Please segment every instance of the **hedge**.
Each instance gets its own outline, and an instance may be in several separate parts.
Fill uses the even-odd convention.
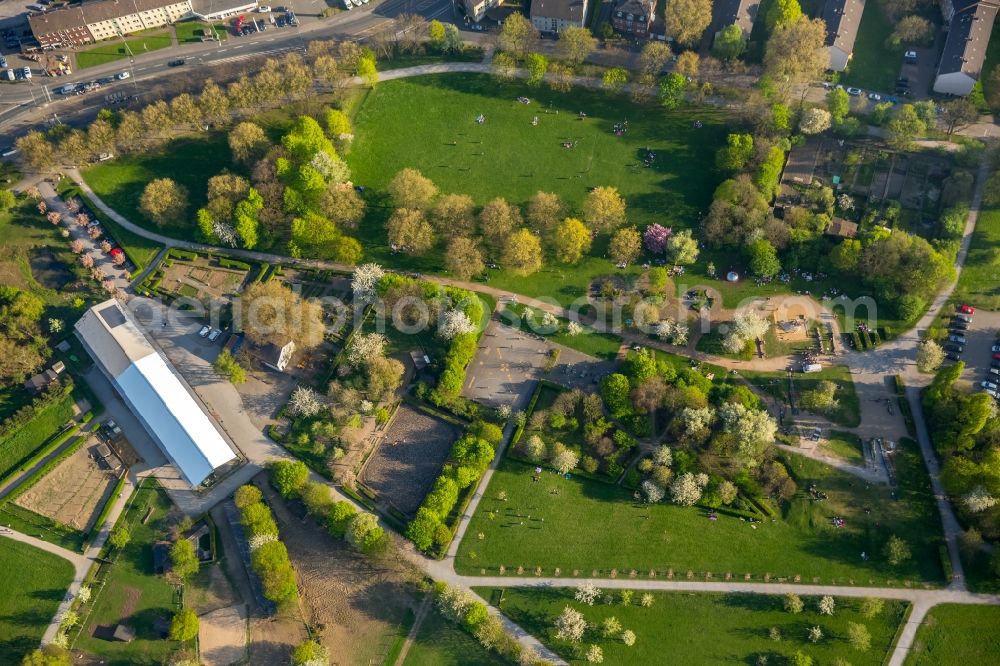
[[[57,455],[51,458],[34,473],[16,488],[3,498],[3,503],[12,502],[28,490],[62,462],[76,452],[87,440],[89,436],[83,435],[80,436]]]
[[[269,600],[276,603],[287,602],[297,597],[295,574],[285,546],[276,536],[275,540],[266,542],[251,551],[251,566],[260,580],[264,595]],[[259,535],[269,535],[278,530],[256,531],[249,529],[251,525],[274,524],[274,520],[270,510],[261,500],[245,507],[240,511],[241,521],[247,529],[248,541]]]
[[[240,270],[251,270],[251,265],[245,262],[222,257],[218,257],[218,264],[220,267]]]
[[[198,252],[189,251],[185,251],[174,247],[167,256],[180,260],[187,261],[196,261],[199,257]]]
[[[128,478],[127,470],[120,476],[111,494],[105,503],[93,524],[86,540],[91,542],[96,538],[115,503],[122,493]]]
[[[860,336],[857,331],[852,331],[851,333],[853,346],[855,350],[860,351],[863,349]]]
[[[4,487],[15,477],[32,468],[57,449],[71,437],[78,432],[79,428],[74,425],[52,439],[41,449],[40,449],[30,458],[0,478],[0,488]]]
[[[905,395],[905,384],[901,376],[902,375],[894,375],[893,378],[894,382],[895,392],[897,396],[901,396]]]

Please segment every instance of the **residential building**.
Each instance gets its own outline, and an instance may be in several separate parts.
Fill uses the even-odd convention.
[[[33,34],[42,47],[62,45],[80,45],[108,39],[174,23],[192,13],[191,0],[97,0],[36,15],[29,15],[28,21]]]
[[[584,27],[587,10],[587,0],[531,0],[530,19],[535,28],[542,33],[558,34],[570,27]]]
[[[641,38],[647,38],[650,33],[650,28],[654,20],[655,0],[617,0],[612,14],[612,23],[615,30],[621,34]]]
[[[198,486],[218,469],[235,461],[237,456],[184,380],[175,371],[165,357],[147,338],[126,308],[115,299],[110,299],[89,309],[75,325],[75,333],[99,369],[184,479],[193,486]]]
[[[712,21],[709,27],[709,33],[712,37],[713,41],[724,28],[733,24],[738,24],[745,39],[748,39],[758,12],[760,4],[758,0],[715,0],[713,4]]]
[[[478,23],[485,17],[487,10],[500,5],[500,0],[463,0],[463,5],[465,12],[469,19]]]
[[[27,380],[24,384],[25,389],[31,393],[36,394],[40,393],[46,389],[52,384],[57,381],[59,377],[65,370],[65,364],[61,361],[57,361],[47,369],[40,373],[34,375]]]
[[[257,350],[257,356],[265,366],[280,372],[284,371],[291,359],[296,347],[294,342],[290,340],[283,345],[279,345],[272,343],[260,346]]]
[[[846,69],[851,58],[865,6],[865,0],[827,0],[823,10],[822,17],[827,27],[826,45],[830,58],[829,68],[840,73]]]
[[[945,0],[942,4],[942,13],[946,18],[950,17],[950,23],[933,88],[936,93],[964,96],[969,94],[981,76],[994,21],[998,12],[998,0]]]
[[[827,235],[845,238],[855,238],[857,234],[859,225],[857,223],[843,219],[835,216],[828,226],[825,231]]]

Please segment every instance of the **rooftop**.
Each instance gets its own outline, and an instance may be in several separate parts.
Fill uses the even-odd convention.
[[[531,4],[530,17],[549,18],[567,21],[582,24],[586,6],[585,0],[533,0]]]
[[[826,45],[835,47],[850,54],[853,50],[865,5],[864,0],[827,0],[823,10],[822,17],[827,27],[827,34]]]
[[[938,74],[963,73],[978,78],[981,72],[995,19],[998,11],[998,3],[994,0],[982,1],[955,2],[955,13],[952,19],[940,61]]]

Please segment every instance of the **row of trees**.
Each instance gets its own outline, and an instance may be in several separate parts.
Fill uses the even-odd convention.
[[[295,574],[285,546],[279,539],[278,529],[270,510],[264,502],[261,491],[254,485],[245,485],[238,488],[234,496],[234,501],[240,512],[240,517],[250,548],[251,564],[255,574],[259,577],[265,598],[280,606],[294,603],[298,596]]]

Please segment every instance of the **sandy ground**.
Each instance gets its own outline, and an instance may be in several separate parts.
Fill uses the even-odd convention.
[[[247,654],[247,614],[245,606],[241,605],[222,608],[200,616],[199,638],[200,662],[205,666],[227,666],[243,660]]]

